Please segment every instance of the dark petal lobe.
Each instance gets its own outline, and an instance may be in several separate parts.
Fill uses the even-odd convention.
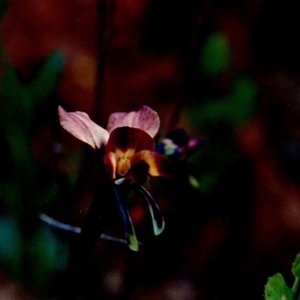
[[[114,192],[116,201],[118,205],[121,216],[125,229],[126,234],[126,238],[129,248],[134,251],[138,251],[139,249],[138,241],[136,235],[131,218],[126,204],[124,200],[120,195],[117,188],[117,184],[114,188]]]
[[[140,129],[128,127],[118,127],[111,132],[110,137],[106,146],[106,152],[114,152],[118,149],[125,151],[129,149],[133,149],[137,152],[143,150],[149,150],[153,151],[155,146],[153,138],[148,134],[144,131]]]
[[[160,235],[163,231],[165,227],[165,223],[161,212],[157,204],[149,192],[141,185],[134,183],[132,183],[133,187],[134,190],[139,193],[142,197],[142,198],[146,200],[151,217],[154,234],[156,236]]]

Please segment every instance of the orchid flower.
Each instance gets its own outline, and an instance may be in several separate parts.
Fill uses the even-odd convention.
[[[125,228],[127,241],[132,250],[138,250],[138,243],[135,232],[126,203],[126,199],[130,191],[134,191],[147,202],[149,210],[151,215],[154,235],[158,235],[164,230],[164,221],[161,215],[159,208],[150,194],[142,185],[148,177],[157,176],[166,176],[170,171],[170,161],[166,156],[155,152],[155,143],[153,138],[157,134],[160,124],[160,120],[158,114],[148,106],[144,106],[138,111],[126,112],[118,112],[110,115],[106,129],[101,127],[91,120],[87,114],[79,111],[73,112],[67,112],[60,105],[58,109],[60,123],[64,129],[77,138],[91,146],[95,150],[100,149],[104,149],[104,153],[103,162],[113,183],[113,190],[116,201],[119,207]]]
[[[169,172],[169,162],[166,157],[155,152],[155,144],[153,138],[158,131],[160,124],[160,120],[158,114],[148,106],[143,106],[140,110],[127,113],[119,112],[111,114],[108,121],[107,130],[101,127],[92,121],[86,113],[82,112],[67,112],[60,106],[59,110],[60,123],[64,129],[80,140],[88,144],[95,150],[105,147],[104,163],[110,175],[113,180],[124,177],[143,183],[147,176],[166,176]]]

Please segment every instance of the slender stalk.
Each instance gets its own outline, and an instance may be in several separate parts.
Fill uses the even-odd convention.
[[[108,55],[109,51],[110,41],[112,37],[113,18],[115,7],[115,0],[99,0],[98,3],[98,45],[99,49],[98,62],[98,70],[96,88],[96,97],[95,101],[94,106],[96,121],[101,121],[98,119],[101,119],[102,105],[104,101],[105,93],[105,83],[107,63]]]
[[[297,276],[292,287],[292,291],[294,292],[293,300],[300,300],[300,284],[299,286],[300,281],[298,277]]]

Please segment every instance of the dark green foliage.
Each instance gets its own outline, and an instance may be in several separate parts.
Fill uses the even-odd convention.
[[[18,72],[11,64],[3,42],[0,37],[0,62],[3,73],[2,80],[0,84],[0,116],[1,150],[2,167],[0,171],[0,199],[1,203],[0,220],[0,263],[8,272],[13,279],[32,286],[48,287],[54,273],[65,268],[65,262],[67,255],[67,246],[56,238],[42,223],[38,218],[41,209],[46,202],[53,200],[56,194],[56,182],[45,178],[42,190],[37,183],[41,181],[40,175],[41,171],[32,151],[32,134],[34,130],[36,115],[54,93],[57,87],[64,64],[64,59],[62,53],[53,53],[45,58],[41,66],[34,75],[32,80],[26,82],[19,76]],[[0,1],[0,18],[3,17],[7,1]]]

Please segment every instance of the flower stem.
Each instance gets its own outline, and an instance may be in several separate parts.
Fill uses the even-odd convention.
[[[300,300],[300,290],[299,285],[300,281],[298,277],[297,276],[292,287],[292,291],[294,292],[293,300]]]

